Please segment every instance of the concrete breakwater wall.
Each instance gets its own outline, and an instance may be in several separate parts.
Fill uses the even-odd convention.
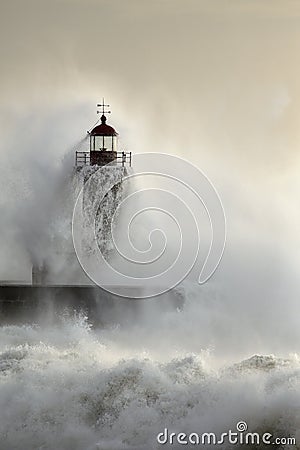
[[[92,323],[105,325],[125,322],[131,320],[138,320],[138,315],[156,311],[160,313],[166,310],[183,307],[183,297],[180,291],[173,290],[151,299],[134,299],[135,295],[140,295],[141,287],[120,287],[120,291],[133,298],[126,298],[118,296],[96,286],[86,286],[54,285],[34,286],[33,285],[0,285],[0,323],[38,322],[53,319],[62,314],[76,314],[81,313],[86,314]]]

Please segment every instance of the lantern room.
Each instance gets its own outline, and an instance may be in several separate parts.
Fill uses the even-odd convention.
[[[90,151],[117,151],[117,140],[118,134],[113,127],[106,124],[106,116],[102,113],[101,120],[101,124],[95,127],[90,133]]]
[[[106,123],[106,114],[111,112],[105,109],[110,105],[105,105],[104,98],[102,103],[96,106],[101,107],[101,111],[97,111],[97,113],[102,113],[101,118],[100,117],[101,123],[96,125],[91,131],[88,131],[90,144],[89,152],[76,151],[76,167],[81,167],[85,165],[93,165],[104,166],[110,163],[121,164],[123,166],[127,164],[131,165],[131,153],[118,150],[118,134],[114,128]]]
[[[90,133],[90,163],[93,165],[104,165],[115,160],[117,157],[117,142],[118,134],[113,127],[107,125],[106,120],[106,116],[102,113],[101,120],[101,124],[97,125]]]

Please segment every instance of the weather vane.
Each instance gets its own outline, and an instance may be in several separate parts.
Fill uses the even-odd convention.
[[[97,108],[102,108],[102,110],[98,111],[97,109],[97,114],[103,113],[101,114],[103,115],[109,113],[111,113],[111,111],[105,111],[105,108],[107,108],[111,105],[105,104],[104,99],[104,97],[102,100],[102,104],[97,104]]]

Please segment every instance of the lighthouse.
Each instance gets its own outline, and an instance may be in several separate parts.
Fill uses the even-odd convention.
[[[107,123],[107,115],[111,113],[108,106],[103,99],[101,103],[97,105],[100,118],[88,133],[86,141],[87,148],[75,152],[75,167],[72,172],[69,184],[65,186],[66,191],[61,194],[67,199],[63,207],[57,212],[57,216],[68,223],[72,220],[73,207],[77,200],[81,205],[85,220],[85,225],[92,227],[94,219],[96,220],[96,232],[99,246],[106,255],[111,242],[111,219],[122,198],[122,181],[131,166],[131,153],[119,149],[119,135],[115,128]],[[51,249],[43,255],[43,259],[37,264],[33,264],[32,271],[32,285],[38,285],[59,284],[72,283],[74,279],[82,284],[87,282],[86,277],[78,263],[76,255],[74,251],[70,225],[63,236],[53,236]],[[87,214],[101,198],[101,194],[113,180],[113,187],[103,198],[93,218]],[[57,274],[55,268],[55,261],[60,261],[58,265],[65,268]],[[87,240],[84,245],[89,254],[90,244]],[[82,189],[82,195],[78,194]],[[93,179],[90,184],[89,179]],[[62,245],[59,239],[63,241]]]
[[[106,114],[110,114],[112,112],[106,109],[111,105],[105,104],[104,98],[102,102],[96,106],[101,109],[96,112],[102,115],[100,119],[101,123],[97,123],[92,130],[88,131],[89,137],[89,151],[76,151],[75,164],[77,168],[87,165],[96,166],[104,166],[108,164],[112,165],[131,166],[131,152],[120,151],[118,147],[118,134],[114,127],[107,124],[107,119]]]
[[[117,209],[123,198],[124,188],[122,184],[123,179],[128,175],[131,165],[132,157],[131,152],[125,152],[119,145],[119,134],[113,126],[107,123],[107,115],[112,113],[103,98],[102,103],[97,104],[97,112],[100,116],[100,120],[87,132],[88,136],[89,150],[85,151],[76,151],[75,158],[75,167],[74,178],[81,191],[77,201],[83,211],[82,244],[85,254],[90,255],[91,250],[95,237],[102,253],[108,256],[114,247],[113,240],[111,232],[112,220]],[[90,230],[95,230],[95,235],[90,236]]]

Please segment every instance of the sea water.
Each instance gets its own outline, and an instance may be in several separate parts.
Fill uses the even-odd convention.
[[[241,421],[247,422],[248,431],[282,437],[293,436],[300,444],[300,392],[299,388],[300,360],[296,354],[255,354],[256,339],[248,348],[247,329],[240,328],[240,337],[223,339],[230,334],[230,322],[223,317],[219,322],[214,300],[199,300],[198,296],[190,295],[182,309],[172,309],[161,314],[151,307],[140,320],[120,325],[112,323],[100,328],[93,327],[84,315],[63,315],[50,325],[24,324],[20,326],[2,325],[0,331],[0,450],[21,450],[42,449],[69,450],[124,449],[193,448],[198,446],[174,444],[161,445],[156,437],[167,428],[169,433],[215,433],[219,435],[231,429],[236,431],[236,424]],[[240,448],[240,446],[223,443],[219,448]],[[271,448],[300,448],[294,445],[276,446]],[[227,332],[222,330],[221,323],[228,328]],[[248,448],[269,448],[261,445]],[[211,448],[207,443],[200,448]]]

